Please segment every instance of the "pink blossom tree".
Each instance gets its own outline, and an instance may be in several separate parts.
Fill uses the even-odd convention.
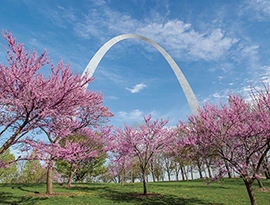
[[[226,166],[228,166],[243,179],[251,202],[251,204],[257,204],[251,187],[255,179],[260,178],[259,170],[270,147],[269,120],[270,111],[267,107],[266,99],[268,100],[269,96],[262,92],[257,96],[254,95],[253,102],[249,103],[244,99],[235,95],[229,95],[229,105],[223,104],[219,107],[216,105],[206,105],[200,109],[198,115],[189,117],[189,123],[182,127],[187,136],[186,140],[186,144],[191,147],[194,147],[193,151],[197,152],[204,158],[213,157],[214,164],[219,170],[219,174],[213,178],[222,177],[227,171]]]
[[[88,115],[96,120],[109,110],[102,106],[102,95],[96,92],[89,91],[85,91],[84,85],[90,83],[93,79],[88,79],[79,75],[74,75],[68,65],[64,65],[61,59],[56,68],[52,63],[49,76],[45,78],[39,69],[49,63],[46,51],[38,57],[35,51],[30,55],[30,51],[25,51],[23,44],[17,43],[11,34],[2,32],[11,50],[6,49],[8,55],[7,59],[8,65],[0,65],[0,127],[1,125],[0,135],[1,139],[5,133],[9,132],[11,135],[3,144],[0,148],[0,155],[19,139],[31,130],[42,127],[45,127],[56,135],[66,135],[70,134],[70,129],[66,129],[72,120],[74,116],[85,115],[83,119],[87,119]],[[61,125],[63,122],[67,125],[66,127]],[[86,109],[88,112],[86,115]]]
[[[32,139],[28,138],[20,140],[19,143],[24,143],[25,146],[20,151],[26,151],[31,150],[35,152],[35,157],[31,157],[27,159],[43,160],[52,170],[52,163],[50,162],[60,159],[67,161],[71,166],[70,175],[69,179],[68,186],[71,186],[72,177],[76,170],[76,169],[80,168],[81,163],[90,158],[98,158],[102,151],[102,145],[104,144],[103,137],[99,133],[88,128],[89,129],[84,129],[77,133],[79,137],[76,138],[72,136],[67,137],[63,142],[55,143],[45,143],[41,141],[36,141]]]
[[[63,140],[65,146],[61,146],[62,142],[60,142],[61,147],[66,148],[67,142],[69,143],[71,147],[73,147],[77,149],[81,149],[84,148],[85,152],[81,154],[77,155],[76,150],[73,154],[72,159],[66,157],[66,156],[62,158],[70,164],[70,169],[69,173],[68,186],[69,188],[71,186],[72,180],[74,175],[77,170],[81,169],[81,167],[87,163],[89,163],[93,162],[98,158],[102,157],[106,153],[103,148],[104,148],[104,137],[109,133],[108,129],[101,128],[99,131],[90,129],[91,128],[85,128],[78,131],[76,136],[70,136]]]
[[[139,126],[135,129],[127,125],[125,125],[124,129],[116,129],[114,133],[112,133],[109,139],[110,145],[109,144],[110,150],[116,155],[116,160],[121,164],[125,163],[126,167],[128,163],[132,162],[128,160],[135,156],[139,163],[139,164],[143,178],[144,195],[147,194],[145,175],[146,173],[147,167],[153,157],[158,153],[164,152],[165,150],[169,149],[174,139],[175,132],[165,125],[169,122],[166,120],[159,120],[151,121],[151,114],[148,118],[144,117],[144,124]]]
[[[35,51],[30,55],[30,51],[25,51],[23,44],[17,43],[11,34],[1,32],[7,41],[10,50],[6,49],[8,55],[7,59],[8,65],[0,65],[0,137],[1,139],[5,133],[11,133],[11,135],[3,144],[0,148],[0,155],[11,146],[21,140],[29,131],[41,129],[46,133],[53,147],[58,143],[60,139],[70,135],[75,132],[85,127],[94,126],[106,121],[107,118],[113,116],[109,109],[103,106],[103,97],[100,93],[89,90],[85,91],[85,85],[89,84],[94,79],[72,74],[71,68],[60,60],[56,67],[51,63],[49,77],[44,77],[40,70],[40,68],[50,63],[46,51],[38,57]],[[52,194],[52,184],[50,181],[47,188],[47,193]],[[50,169],[52,164],[48,168],[48,179],[52,179]]]

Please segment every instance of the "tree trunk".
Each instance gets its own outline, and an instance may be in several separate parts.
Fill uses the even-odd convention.
[[[177,171],[176,174],[176,181],[179,181],[179,175]]]
[[[153,182],[156,182],[155,175],[154,176],[154,171],[151,171],[153,180]]]
[[[186,181],[189,181],[188,174],[187,171],[185,170],[185,177],[186,177]],[[185,168],[184,168],[185,169]]]
[[[257,181],[260,188],[264,188],[263,184],[260,179],[257,178]]]
[[[167,172],[168,176],[168,180],[171,181],[171,176],[169,171]]]
[[[134,182],[133,170],[131,170],[131,183],[135,183]]]
[[[225,162],[225,166],[227,170],[228,176],[228,178],[232,178],[231,171],[230,173],[229,167],[226,161]]]
[[[190,166],[191,174],[191,179],[193,180],[194,179],[193,174],[193,170],[192,166]]]
[[[52,194],[53,194],[52,178],[52,166],[53,162],[50,162],[47,169],[47,186],[46,193],[51,195]]]
[[[145,170],[143,170],[143,183],[144,191],[143,195],[146,195],[147,194],[146,185],[145,174]]]
[[[247,180],[243,178],[244,182],[246,186],[247,191],[250,199],[251,205],[257,205],[257,204],[254,194],[252,190],[252,182],[250,182]]]
[[[183,168],[184,167],[180,166],[182,178],[183,182],[185,179]]]
[[[121,186],[124,186],[125,180],[125,168],[123,168],[122,173],[122,179]]]
[[[207,163],[206,165],[208,170],[209,178],[212,178],[212,175],[210,165]]]
[[[203,177],[200,163],[198,162],[200,161],[197,161],[198,171],[199,171],[200,179],[204,178]]]
[[[266,178],[266,179],[270,179],[270,172],[268,160],[269,159],[265,158],[265,161],[262,165],[262,166],[265,171],[264,171]]]
[[[68,187],[71,187],[71,183],[72,183],[73,176],[76,170],[75,168],[73,169],[71,165],[71,167],[68,181]]]
[[[153,181],[154,182],[156,182],[155,178],[154,167],[153,162],[151,162],[150,165],[150,170],[152,175]]]
[[[266,170],[265,173],[266,179],[270,179],[270,170]]]
[[[176,181],[179,181],[179,172],[180,170],[177,163],[175,161],[175,169],[174,167],[176,176]]]

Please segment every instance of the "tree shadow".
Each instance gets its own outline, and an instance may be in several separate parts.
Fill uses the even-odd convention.
[[[48,199],[46,198],[40,198],[42,197],[35,198],[28,196],[14,196],[12,193],[8,192],[0,192],[0,204],[7,204],[12,205],[23,204],[27,204],[32,205],[39,201],[44,200]]]
[[[92,187],[86,186],[81,186],[77,187],[63,187],[64,189],[73,190],[85,192],[94,191],[100,190],[104,190],[108,189],[108,187],[102,186],[90,186]]]
[[[230,189],[227,187],[223,187],[224,183],[219,184],[218,187],[215,183],[215,186],[211,185],[212,184],[206,185],[205,184],[204,186],[203,181],[201,185],[196,184],[192,185],[182,184],[167,184],[169,183],[165,184],[161,184],[163,183],[158,184],[158,187],[176,187],[181,189],[182,188],[194,189],[195,187],[195,189],[199,188],[206,189]],[[153,184],[148,184],[148,188],[149,187],[153,186]]]
[[[44,183],[2,183],[4,184],[0,184],[0,187],[11,187],[12,189],[22,187],[40,187],[42,185],[43,187]]]
[[[17,188],[22,191],[28,192],[29,194],[29,192],[32,193],[38,194],[40,192],[36,191],[33,191],[23,188],[20,186],[17,187]]]
[[[190,205],[194,204],[209,205],[223,205],[223,203],[212,203],[208,201],[199,199],[194,197],[186,199],[175,195],[168,194],[155,197],[142,198],[134,197],[131,196],[132,193],[124,193],[113,190],[108,188],[106,193],[101,193],[101,196],[115,202],[134,203],[134,204],[149,205],[163,204],[174,205]]]

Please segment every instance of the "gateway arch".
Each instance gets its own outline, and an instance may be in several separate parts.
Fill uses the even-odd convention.
[[[156,48],[163,56],[167,61],[171,67],[175,74],[183,90],[191,110],[193,114],[197,114],[198,110],[199,104],[188,82],[182,72],[178,66],[172,58],[163,48],[153,41],[143,36],[132,34],[123,34],[125,35],[120,35],[113,38],[104,44],[95,54],[86,67],[83,73],[83,76],[88,75],[88,77],[92,77],[92,76],[101,60],[108,50],[115,44],[122,40],[135,38],[136,39],[140,39],[150,44]]]

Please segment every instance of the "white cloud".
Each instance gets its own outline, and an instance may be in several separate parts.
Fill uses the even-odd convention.
[[[132,120],[142,120],[143,118],[143,112],[137,109],[135,110],[134,110],[129,114],[129,118]]]
[[[256,13],[253,12],[252,15],[256,17],[256,18],[260,20],[264,20],[269,21],[270,13],[270,1],[268,0],[250,0],[248,3],[248,4],[247,8],[252,9],[256,11]]]
[[[130,112],[120,111],[117,113],[115,117],[119,119],[119,121],[126,122],[141,122],[143,119],[144,112],[138,109],[135,109]]]
[[[132,93],[137,93],[141,91],[143,89],[147,87],[148,86],[143,83],[141,83],[136,85],[135,84],[134,88],[129,89],[131,88],[125,88],[128,90]]]
[[[159,24],[155,23],[139,28],[136,32],[149,38],[159,43],[163,46],[164,45],[167,50],[175,56],[182,56],[179,58],[188,58],[194,60],[204,59],[205,60],[216,60],[227,54],[232,45],[236,43],[238,40],[230,37],[226,37],[222,31],[218,28],[209,33],[200,33],[194,30],[191,25],[183,22],[179,20],[170,20],[163,24]]]
[[[174,57],[180,59],[185,59],[198,60],[202,59],[208,61],[213,60],[217,60],[228,54],[231,47],[239,40],[229,36],[219,28],[216,28],[206,33],[197,32],[190,24],[177,19],[171,20],[161,20],[158,18],[151,21],[145,20],[140,21],[133,18],[129,15],[114,11],[105,6],[102,12],[97,12],[97,10],[93,9],[79,21],[73,22],[74,30],[79,37],[86,38],[90,38],[93,36],[103,41],[109,40],[111,38],[124,33],[132,33],[142,35],[155,41],[163,47]]]
[[[211,95],[215,98],[220,98],[218,99],[225,98],[227,97],[227,95],[222,95],[219,93],[215,93]]]
[[[127,118],[127,115],[128,113],[124,111],[119,111],[116,116],[117,117],[126,119],[124,118]]]

